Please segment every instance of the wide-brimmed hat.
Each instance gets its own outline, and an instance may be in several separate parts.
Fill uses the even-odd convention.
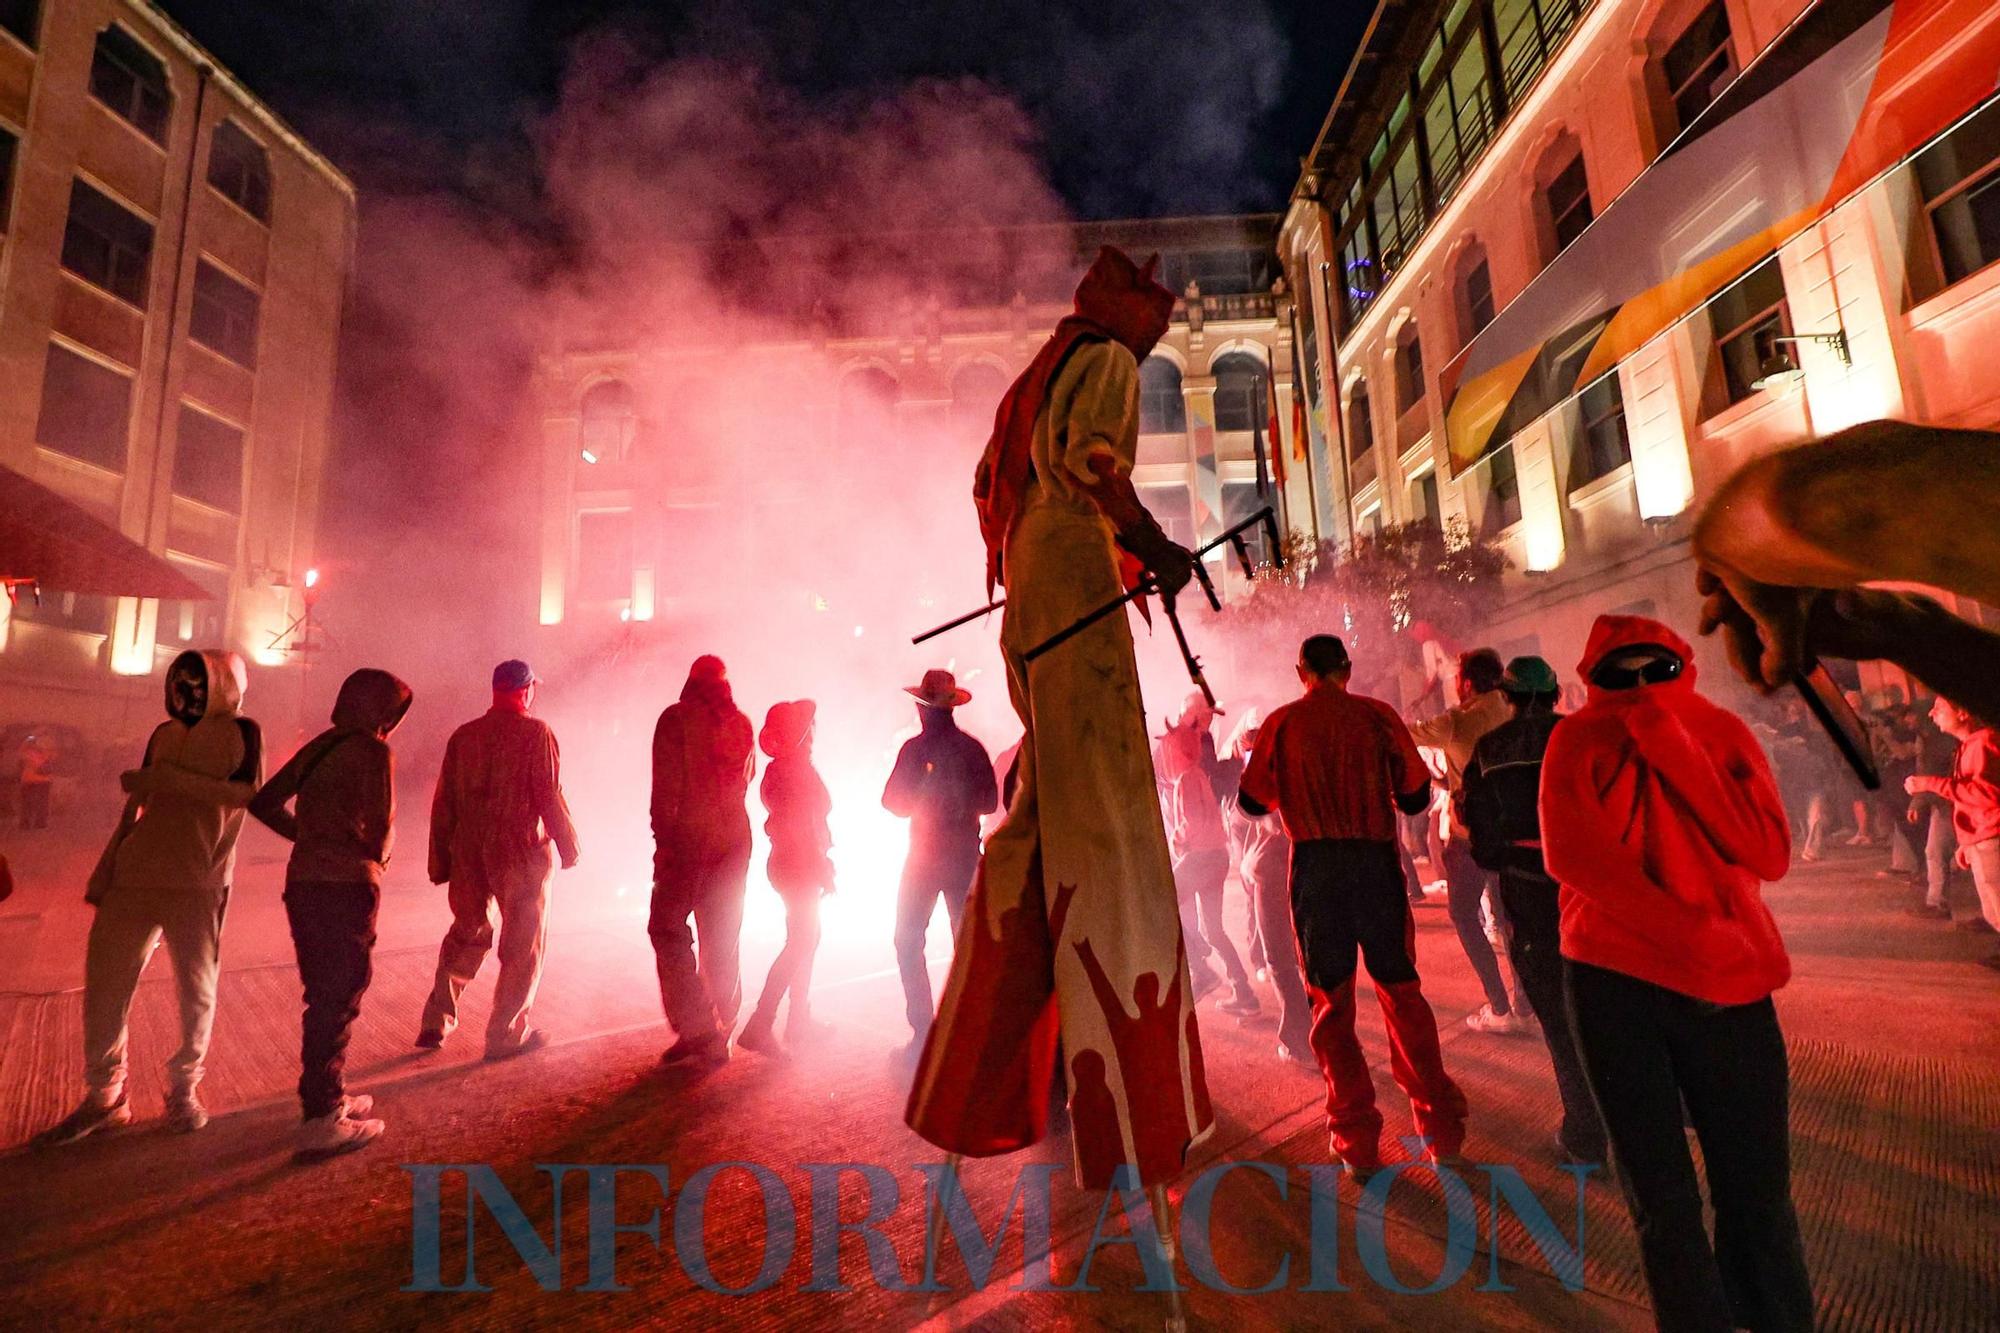
[[[905,687],[905,691],[927,706],[939,708],[954,708],[969,703],[973,695],[958,686],[953,672],[943,669],[932,669],[926,671],[919,686]]]

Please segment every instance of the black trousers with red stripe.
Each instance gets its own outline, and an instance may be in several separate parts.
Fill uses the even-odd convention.
[[[1351,1166],[1379,1165],[1382,1116],[1376,1107],[1372,1077],[1354,1030],[1357,953],[1369,971],[1388,1029],[1392,1076],[1411,1102],[1416,1127],[1441,1154],[1455,1154],[1463,1144],[1466,1104],[1463,1094],[1443,1069],[1435,1017],[1422,992],[1414,959],[1414,923],[1395,844],[1391,841],[1317,840],[1295,843],[1292,866],[1292,908],[1301,961],[1314,1012],[1311,1043],[1328,1083],[1328,1116],[1334,1153]]]

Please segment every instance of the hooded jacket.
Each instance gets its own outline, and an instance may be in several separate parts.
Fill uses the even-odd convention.
[[[775,705],[759,739],[761,747],[770,758],[760,785],[760,796],[767,812],[765,828],[771,846],[767,873],[772,885],[783,897],[833,891],[833,867],[828,854],[832,845],[829,818],[833,802],[813,764],[808,737],[812,718],[811,704]]]
[[[229,887],[244,812],[262,780],[262,737],[256,723],[238,715],[248,678],[242,659],[232,652],[187,652],[180,654],[169,667],[166,690],[169,718],[154,729],[124,815],[93,881],[93,898],[104,888],[165,888],[218,893]],[[176,695],[174,681],[184,674],[201,682],[203,701],[196,711]]]
[[[387,740],[409,710],[414,695],[406,684],[386,671],[362,668],[344,681],[331,714],[332,727],[306,745],[255,795],[249,813],[295,844],[287,869],[287,883],[365,883],[379,886],[392,850],[395,803],[393,755]],[[286,807],[296,797],[296,815]]]
[[[702,858],[747,851],[752,840],[746,795],[754,767],[752,722],[735,704],[727,681],[690,676],[678,700],[660,714],[653,739],[651,821],[656,842],[655,873],[663,876],[681,855]]]
[[[1223,822],[1222,804],[1237,786],[1234,777],[1226,774],[1205,721],[1199,724],[1185,719],[1162,735],[1154,752],[1155,776],[1165,798],[1170,847],[1176,864],[1191,855],[1228,852],[1228,841]]]
[[[1787,872],[1790,852],[1790,823],[1762,750],[1745,722],[1697,694],[1691,649],[1675,632],[1650,618],[1599,616],[1578,669],[1586,681],[1608,653],[1638,644],[1657,644],[1680,656],[1686,666],[1676,680],[1617,691],[1590,684],[1586,705],[1555,727],[1543,762],[1540,815],[1545,865],[1560,886],[1562,955],[1714,1003],[1732,1006],[1762,1000],[1790,978],[1789,957],[1759,887]]]

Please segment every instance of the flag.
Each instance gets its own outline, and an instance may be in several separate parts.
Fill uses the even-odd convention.
[[[1284,459],[1283,438],[1280,427],[1279,410],[1274,371],[1266,371],[1265,382],[1267,403],[1266,420],[1266,436],[1270,443],[1271,465],[1276,486],[1282,491],[1287,479]],[[1260,452],[1259,458],[1261,471],[1262,456]]]
[[[1451,470],[1456,474],[1606,372],[1946,129],[1994,92],[2000,61],[2000,7],[1991,0],[1819,0],[1796,19],[1603,213],[1454,358],[1441,375]]]
[[[1259,500],[1268,500],[1270,493],[1270,479],[1266,453],[1266,421],[1253,419],[1252,426],[1252,439],[1255,464],[1255,490]]]

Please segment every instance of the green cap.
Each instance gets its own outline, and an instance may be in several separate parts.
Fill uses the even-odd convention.
[[[1518,694],[1548,694],[1560,691],[1560,683],[1556,672],[1547,661],[1538,656],[1518,656],[1508,662],[1501,683],[1501,688],[1506,692]]]

